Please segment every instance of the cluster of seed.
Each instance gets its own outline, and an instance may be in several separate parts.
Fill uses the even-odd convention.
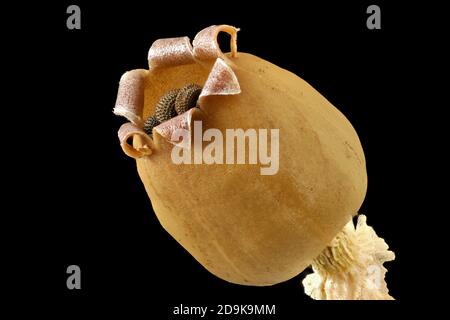
[[[179,92],[180,92],[180,89],[175,89],[171,90],[161,97],[155,108],[155,116],[157,120],[161,123],[166,121],[176,116],[175,105],[175,101]]]
[[[178,115],[183,113],[196,106],[202,87],[196,84],[189,84],[180,89],[174,89],[169,91],[164,95],[160,99],[156,105],[155,110],[155,114],[149,117],[144,124],[144,130],[148,135],[152,136],[152,129],[156,126]]]
[[[202,89],[203,88],[196,84],[190,84],[180,89],[180,90],[176,98],[175,103],[175,109],[177,113],[177,114],[181,114],[196,106],[197,101]]]
[[[152,130],[155,126],[159,125],[159,121],[157,120],[155,116],[151,116],[145,121],[143,130],[149,135],[151,136],[152,134]]]

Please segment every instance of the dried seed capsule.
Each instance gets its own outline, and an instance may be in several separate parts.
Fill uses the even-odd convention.
[[[226,281],[243,285],[267,286],[286,281],[299,274],[312,262],[315,266],[314,274],[306,278],[305,292],[315,298],[336,299],[382,298],[387,293],[382,263],[394,257],[387,252],[387,245],[362,221],[346,224],[352,215],[357,213],[366,195],[367,179],[364,151],[353,127],[337,109],[309,84],[292,73],[253,55],[242,52],[236,58],[236,28],[222,25],[205,28],[194,39],[193,50],[185,38],[164,40],[164,45],[155,46],[149,57],[151,68],[146,72],[144,84],[145,101],[157,102],[163,92],[155,89],[154,83],[159,82],[164,93],[180,84],[193,83],[206,73],[207,63],[185,64],[193,51],[195,60],[215,62],[204,84],[202,95],[217,97],[205,100],[205,112],[196,113],[199,120],[206,120],[204,127],[215,128],[220,131],[214,154],[221,150],[223,159],[231,152],[231,164],[212,165],[202,157],[198,165],[174,166],[174,149],[168,143],[173,143],[172,134],[175,130],[189,128],[189,111],[162,124],[160,144],[148,142],[148,148],[140,148],[141,143],[136,143],[136,150],[125,142],[138,128],[129,123],[120,133],[122,148],[131,156],[137,158],[138,172],[152,200],[153,207],[163,227],[189,251],[205,268]],[[267,134],[259,130],[253,152],[271,162],[267,168],[258,156],[260,167],[250,164],[235,165],[236,148],[230,149],[225,144],[227,128],[262,128]],[[222,31],[232,34],[231,50],[233,54],[225,59],[217,44],[217,34]],[[212,145],[202,145],[198,151],[211,157]],[[139,116],[153,106],[144,105],[144,109],[130,108]],[[190,156],[198,150],[190,150],[183,155]],[[339,232],[346,232],[347,238],[338,236]],[[140,100],[133,104],[122,104],[128,106],[140,105]],[[349,258],[358,259],[348,266]],[[265,77],[261,77],[259,70],[264,70]],[[237,146],[233,137],[231,144]]]
[[[175,109],[178,114],[181,114],[192,108],[196,106],[197,101],[202,89],[202,87],[196,84],[189,84],[187,85],[181,89],[177,96],[175,103]]]
[[[175,105],[175,101],[180,89],[175,89],[171,90],[161,97],[155,108],[155,116],[157,120],[161,123],[166,121],[176,116]]]
[[[145,121],[144,126],[143,128],[146,133],[151,136],[152,134],[152,129],[156,126],[160,124],[160,123],[156,118],[155,116],[151,116]]]

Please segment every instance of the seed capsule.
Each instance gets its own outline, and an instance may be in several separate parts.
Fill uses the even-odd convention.
[[[204,112],[192,109],[157,126],[161,138],[154,141],[138,141],[133,145],[127,144],[128,138],[144,133],[132,122],[122,126],[119,135],[124,152],[137,159],[137,168],[161,225],[210,272],[231,283],[260,286],[272,285],[294,278],[313,262],[315,273],[305,279],[305,292],[317,299],[368,299],[389,298],[382,263],[395,258],[383,240],[360,217],[355,227],[350,216],[357,214],[366,194],[367,183],[366,164],[361,143],[352,125],[328,100],[302,79],[292,73],[253,55],[242,52],[237,57],[236,28],[225,25],[208,27],[197,34],[191,46],[187,38],[172,38],[155,43],[149,55],[149,70],[144,72],[145,79],[132,86],[122,82],[119,102],[131,122],[145,114],[153,114],[155,105],[163,94],[181,84],[204,83],[201,96],[212,97],[197,102]],[[204,127],[215,129],[214,144],[196,146],[196,128],[189,127],[193,119],[204,120]],[[241,144],[228,134],[228,128],[263,129],[267,134],[258,134],[254,143],[244,137]],[[234,165],[237,152],[246,155],[248,143],[248,157],[256,153],[261,165],[266,163],[265,173],[253,164]],[[188,129],[189,137],[194,137],[192,148],[173,149],[180,141],[171,135],[178,129]],[[217,43],[217,35],[223,31],[231,34],[231,55],[224,56]],[[170,115],[160,120],[170,119],[173,93],[162,97],[158,113]],[[212,156],[214,149],[214,159],[233,161],[209,163],[202,155]],[[199,133],[201,142],[208,140],[203,127]],[[142,99],[130,99],[130,92],[138,93]],[[185,90],[179,97],[186,104]],[[196,160],[197,150],[201,153],[200,164]],[[191,101],[180,113],[194,105]],[[287,46],[292,41],[286,37]],[[192,159],[196,165],[188,165]],[[277,139],[271,135],[275,130]]]
[[[172,118],[177,115],[175,109],[175,101],[180,90],[181,89],[174,89],[169,91],[163,96],[162,96],[156,106],[155,111],[155,116],[157,120],[161,123],[166,121]]]
[[[146,133],[151,136],[152,134],[152,129],[156,126],[160,124],[160,123],[156,118],[155,116],[151,116],[145,121],[144,126],[143,128]]]
[[[176,98],[175,105],[175,109],[177,113],[177,114],[181,114],[192,108],[196,106],[197,101],[202,89],[202,87],[196,84],[189,84],[187,85],[181,89]]]

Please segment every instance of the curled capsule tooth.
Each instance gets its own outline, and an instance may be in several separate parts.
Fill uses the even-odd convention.
[[[162,96],[156,106],[155,111],[155,116],[157,120],[161,123],[166,121],[176,116],[175,105],[175,101],[180,89],[174,89],[169,91],[163,96]]]
[[[196,84],[188,84],[180,90],[176,98],[175,105],[175,109],[178,115],[179,115],[196,106],[198,98],[201,92],[202,87]]]
[[[160,123],[156,118],[155,116],[150,116],[145,122],[143,128],[146,134],[150,136],[152,136],[152,129],[156,126],[160,124]]]
[[[144,82],[148,74],[148,70],[136,69],[123,74],[120,80],[117,98],[113,112],[117,115],[126,117],[129,121],[138,126],[142,125],[142,121],[141,117],[144,101]]]

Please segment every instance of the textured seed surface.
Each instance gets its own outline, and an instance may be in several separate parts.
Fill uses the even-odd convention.
[[[144,124],[144,128],[143,128],[146,133],[151,136],[152,134],[152,129],[156,126],[160,124],[160,123],[156,118],[155,116],[151,116],[146,120]]]
[[[177,114],[181,114],[192,108],[196,106],[197,101],[202,89],[202,87],[196,84],[189,84],[187,85],[181,89],[176,98],[175,105],[175,109],[177,113]]]
[[[175,101],[180,90],[181,89],[173,89],[168,92],[163,96],[160,99],[156,106],[155,111],[155,116],[157,120],[161,123],[166,121],[176,116],[175,105]]]

